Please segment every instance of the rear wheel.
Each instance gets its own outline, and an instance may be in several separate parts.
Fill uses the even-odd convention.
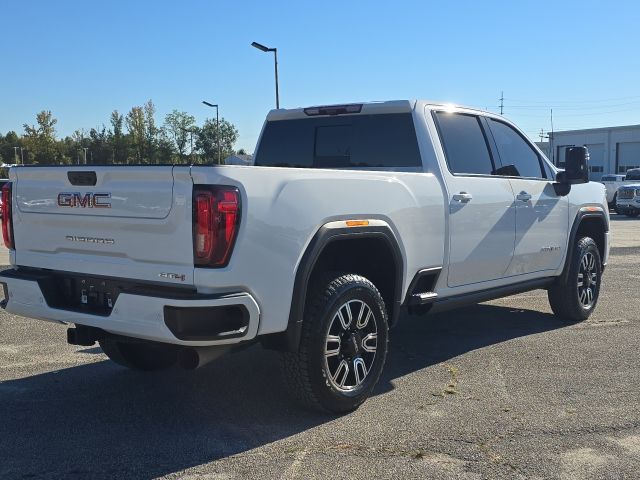
[[[557,317],[567,322],[577,322],[585,320],[591,315],[597,303],[600,288],[602,271],[600,254],[595,241],[589,237],[583,237],[576,244],[571,255],[568,273],[557,279],[548,291],[548,297],[552,310]]]
[[[131,369],[143,371],[153,371],[166,369],[171,367],[177,363],[177,347],[169,344],[118,341],[108,338],[98,341],[103,351],[111,360],[120,365]]]
[[[354,410],[368,398],[378,381],[386,360],[388,337],[388,321],[384,301],[375,286],[366,278],[353,274],[338,274],[324,278],[310,295],[311,300],[305,312],[302,335],[298,351],[283,353],[285,380],[293,396],[309,407],[336,413],[342,413]]]

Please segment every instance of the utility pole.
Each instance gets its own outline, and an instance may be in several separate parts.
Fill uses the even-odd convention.
[[[504,99],[503,91],[501,92],[500,103],[500,115],[503,115]]]
[[[541,143],[543,142],[545,137],[544,134],[544,130],[545,129],[541,128],[540,133],[537,135],[540,137],[540,141]]]

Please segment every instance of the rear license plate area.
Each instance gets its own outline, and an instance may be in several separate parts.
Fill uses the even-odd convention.
[[[121,285],[116,281],[88,276],[62,275],[54,275],[39,283],[49,306],[62,309],[85,312],[97,315],[109,316],[121,290]]]

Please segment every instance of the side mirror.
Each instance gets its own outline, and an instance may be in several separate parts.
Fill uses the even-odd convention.
[[[573,184],[589,183],[589,170],[588,166],[589,160],[589,155],[587,147],[568,147],[565,156],[565,170],[558,172],[554,186],[557,195],[564,196],[568,194]]]
[[[566,149],[565,162],[565,170],[558,175],[563,177],[558,180],[562,183],[566,183],[571,185],[576,184],[589,183],[589,170],[588,166],[589,160],[589,154],[586,147],[570,147]]]

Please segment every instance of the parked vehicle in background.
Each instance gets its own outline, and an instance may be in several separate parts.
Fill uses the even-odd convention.
[[[270,111],[257,146],[253,166],[104,166],[16,167],[10,171],[11,182],[2,189],[6,210],[2,225],[13,268],[0,273],[5,299],[0,305],[12,314],[75,325],[67,334],[69,344],[99,345],[114,362],[138,370],[160,370],[176,364],[197,369],[233,347],[257,342],[282,352],[284,377],[293,394],[307,405],[336,413],[356,409],[373,391],[386,361],[390,327],[400,321],[400,312],[433,313],[539,288],[546,289],[552,310],[563,321],[580,322],[595,310],[609,250],[609,216],[603,184],[588,181],[587,148],[569,147],[564,170],[559,171],[521,131],[502,116],[473,109],[421,101],[396,101]]]
[[[640,168],[635,168],[633,169],[629,169],[626,173],[625,178],[625,182],[640,182]]]
[[[601,183],[605,186],[606,192],[607,201],[610,207],[614,208],[616,203],[616,199],[618,188],[624,184],[625,184],[625,175],[621,174],[610,174],[602,176],[600,184]]]
[[[640,181],[628,184],[619,188],[617,193],[616,210],[619,214],[623,214],[629,217],[637,217],[640,213]]]
[[[640,168],[635,168],[627,171],[624,179],[622,183],[618,188],[615,195],[615,205],[614,207],[617,213],[625,215],[629,217],[637,217],[640,213],[640,200],[638,194],[640,191]]]

